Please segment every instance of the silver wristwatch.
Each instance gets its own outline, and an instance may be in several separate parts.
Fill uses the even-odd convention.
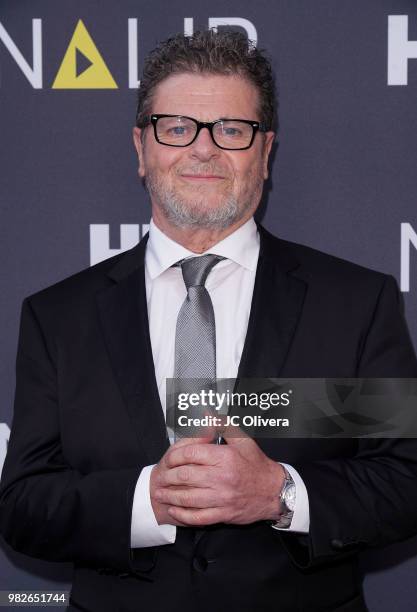
[[[283,485],[279,495],[279,499],[282,511],[277,521],[271,522],[271,527],[279,529],[287,528],[290,526],[293,516],[295,507],[296,495],[296,486],[293,479],[284,466],[283,467],[285,476]]]

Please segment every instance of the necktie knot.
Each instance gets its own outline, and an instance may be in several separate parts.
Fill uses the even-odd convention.
[[[211,269],[220,261],[225,258],[220,256],[211,254],[184,259],[180,263],[184,281],[187,291],[191,287],[200,286],[204,286]]]

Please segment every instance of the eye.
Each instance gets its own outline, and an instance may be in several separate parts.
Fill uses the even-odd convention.
[[[235,127],[233,127],[223,126],[223,128],[222,130],[224,135],[233,137],[236,136],[240,136],[242,135],[242,131],[239,129]]]
[[[173,135],[184,135],[186,132],[186,128],[183,126],[176,126],[170,129],[167,131]]]

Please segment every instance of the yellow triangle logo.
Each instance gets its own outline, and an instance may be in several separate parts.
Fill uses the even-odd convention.
[[[117,89],[118,87],[95,44],[87,30],[81,18],[78,22],[52,86],[53,89]]]

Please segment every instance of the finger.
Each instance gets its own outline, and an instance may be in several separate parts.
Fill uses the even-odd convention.
[[[252,438],[242,429],[238,426],[229,424],[223,428],[222,437],[226,440],[228,445],[241,445],[256,444]]]
[[[176,519],[171,515],[172,523],[170,523],[178,527],[189,527],[189,525],[185,523],[183,523]]]
[[[177,448],[191,444],[201,444],[208,443],[210,442],[212,438],[211,433],[207,433],[202,436],[196,437],[188,437],[182,438],[177,441],[170,447],[171,449],[176,448]]]
[[[188,526],[201,526],[214,524],[228,521],[228,516],[222,508],[189,509],[173,506],[168,509],[168,513],[176,520],[180,521]]]
[[[194,465],[182,465],[180,466],[171,468],[163,471],[158,479],[157,484],[158,486],[162,487],[183,485],[204,488],[212,485],[217,480],[218,476],[217,474],[213,473],[213,468],[204,466]]]
[[[206,444],[212,442],[208,435],[203,437],[189,438],[183,438],[179,440],[170,446],[161,459],[161,464],[167,466],[167,458],[173,450],[179,448],[192,444]]]
[[[154,494],[155,499],[160,503],[187,508],[213,508],[220,505],[218,501],[219,496],[217,492],[210,488],[191,488],[179,489],[167,487],[168,488],[157,489]]]
[[[216,465],[221,461],[224,452],[220,445],[207,444],[191,444],[171,449],[171,452],[168,453],[166,457],[166,463],[167,467],[171,468],[186,464]]]

